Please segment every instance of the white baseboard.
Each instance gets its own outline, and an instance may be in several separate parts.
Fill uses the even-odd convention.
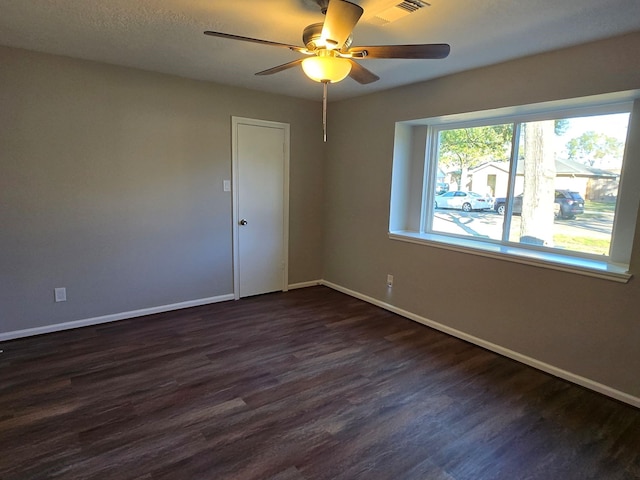
[[[0,333],[0,341],[5,341],[13,339],[77,328],[105,323],[159,313],[220,302],[234,299],[234,294],[227,294],[225,295],[217,296],[160,306],[119,313],[108,315],[49,325],[10,332]]]
[[[605,395],[640,409],[640,398],[634,396],[605,385],[522,354],[418,315],[374,298],[349,289],[325,280],[319,280],[292,284],[287,288],[292,289],[323,285],[435,329],[482,347],[555,376]],[[234,300],[234,293],[219,296],[113,314],[74,321],[15,331],[0,333],[0,342],[19,338],[105,323],[147,315],[226,301]]]
[[[312,281],[309,281],[292,284],[288,285],[288,289],[290,290],[309,287],[321,285],[322,284],[322,280],[316,280]]]
[[[138,317],[152,314],[161,313],[186,308],[221,302],[235,299],[234,293],[229,294],[166,305],[143,309],[90,318],[32,328],[6,332],[0,332],[0,341],[6,341],[14,339],[60,331],[105,323]],[[322,280],[315,280],[288,285],[289,290],[320,285]]]
[[[458,330],[439,323],[360,293],[322,279],[321,284],[374,305],[453,336],[469,342],[547,373],[605,395],[640,409],[640,398],[626,393],[592,380],[543,362],[533,358]]]

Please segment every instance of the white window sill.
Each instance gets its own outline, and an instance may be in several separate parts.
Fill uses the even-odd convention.
[[[390,239],[420,244],[508,261],[545,268],[589,276],[622,283],[627,283],[632,276],[628,271],[626,266],[614,264],[604,261],[576,257],[553,252],[547,252],[505,245],[479,242],[462,238],[433,234],[420,233],[408,231],[394,231],[389,233]]]

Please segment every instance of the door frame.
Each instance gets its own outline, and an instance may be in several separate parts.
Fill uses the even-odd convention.
[[[244,117],[232,116],[232,168],[231,172],[232,188],[232,239],[233,261],[233,292],[235,301],[240,298],[239,259],[239,214],[238,141],[238,125],[245,125],[282,129],[284,134],[283,158],[284,162],[283,169],[283,229],[282,233],[283,245],[283,280],[282,291],[288,291],[288,254],[289,232],[289,193],[290,149],[290,125],[286,123],[248,118]]]

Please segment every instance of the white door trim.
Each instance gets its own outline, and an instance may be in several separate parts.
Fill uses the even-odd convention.
[[[239,272],[239,190],[238,167],[238,137],[237,133],[238,125],[248,125],[282,129],[284,133],[284,179],[283,184],[284,188],[283,195],[283,280],[282,291],[288,291],[288,251],[289,229],[289,174],[290,152],[290,125],[285,123],[232,116],[232,224],[233,266],[233,293],[236,300],[240,299]]]

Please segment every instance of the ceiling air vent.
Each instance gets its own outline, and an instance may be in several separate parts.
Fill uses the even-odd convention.
[[[386,9],[374,14],[370,21],[372,23],[380,25],[383,25],[394,22],[431,4],[424,1],[418,0],[405,0]]]

